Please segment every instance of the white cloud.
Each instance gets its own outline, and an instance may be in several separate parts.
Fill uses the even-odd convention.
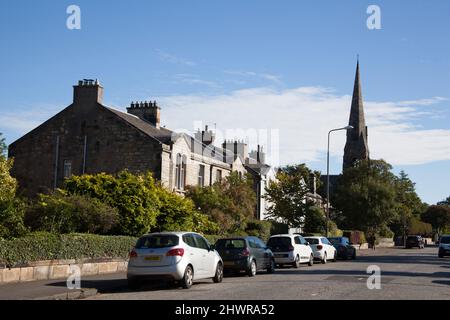
[[[276,90],[268,88],[257,88],[233,91],[229,94],[211,96],[193,95],[163,97],[159,98],[163,107],[162,114],[163,124],[170,128],[182,128],[194,131],[194,123],[199,121],[211,125],[217,122],[217,128],[223,132],[229,129],[278,129],[280,137],[280,164],[321,160],[326,151],[328,130],[347,125],[351,102],[351,95],[337,95],[333,89],[318,87],[301,87],[286,90]],[[450,129],[423,129],[416,121],[433,115],[420,109],[421,106],[427,106],[447,100],[441,97],[412,101],[388,102],[367,101],[365,105],[366,121],[369,128],[369,145],[372,158],[382,158],[395,165],[409,165],[422,164],[442,160],[450,160]],[[332,136],[331,151],[332,156],[342,156],[345,139],[345,132],[337,132]]]
[[[261,79],[270,81],[275,83],[280,84],[282,83],[281,78],[281,76],[271,74],[267,73],[259,73],[251,71],[247,71],[229,70],[225,70],[224,73],[227,74],[234,75],[242,77],[252,77],[261,78]]]
[[[196,64],[195,62],[188,60],[178,56],[164,51],[159,49],[154,50],[156,51],[160,59],[160,60],[171,63],[176,64],[184,65],[189,66],[195,66]]]

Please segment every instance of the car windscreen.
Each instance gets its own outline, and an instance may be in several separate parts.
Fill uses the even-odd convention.
[[[450,244],[450,237],[442,237],[440,241],[440,243],[445,244]]]
[[[288,247],[292,245],[292,242],[290,237],[273,237],[275,238],[270,238],[267,244],[267,246],[272,248],[275,247]]]
[[[305,238],[306,241],[310,243],[308,244],[319,244],[319,239],[313,238]]]
[[[150,236],[145,236],[140,238],[137,242],[136,247],[138,249],[151,249],[171,247],[175,246],[179,244],[179,237],[175,235],[148,235]]]
[[[220,250],[221,249],[242,249],[246,248],[246,245],[245,240],[241,239],[219,239],[216,243],[215,247]]]

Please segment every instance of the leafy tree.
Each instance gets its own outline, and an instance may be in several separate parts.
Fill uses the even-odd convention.
[[[311,172],[304,164],[293,166],[288,166],[278,171],[277,176],[277,181],[271,181],[267,187],[265,197],[270,204],[268,209],[267,216],[271,219],[277,221],[280,219],[291,227],[298,227],[303,225],[305,217],[308,213],[309,207],[313,205],[308,201],[306,196],[309,192],[309,181]]]
[[[114,233],[125,235],[139,236],[150,231],[156,224],[160,205],[157,192],[157,187],[151,173],[147,173],[142,175],[134,175],[125,170],[116,175],[112,175],[103,173],[93,175],[73,176],[65,181],[64,189],[70,194],[86,195],[90,197],[98,199],[117,209],[119,213],[119,221]]]
[[[390,226],[396,235],[406,235],[412,231],[408,228],[412,225],[416,226],[419,225],[418,221],[422,213],[426,211],[427,205],[422,202],[415,189],[415,185],[404,171],[401,171],[398,177],[395,178],[395,184],[397,208],[397,218]]]
[[[191,199],[181,197],[160,187],[158,191],[159,207],[159,214],[157,218],[157,225],[152,229],[159,231],[192,231],[210,234],[214,234],[218,232],[218,228],[217,224],[209,220],[207,216],[196,210],[194,203]]]
[[[304,232],[307,233],[319,233],[324,234],[326,231],[326,216],[323,210],[320,208],[316,206],[311,206],[307,212],[304,223]]]
[[[0,133],[0,157],[2,157],[6,158],[7,146],[5,140],[5,138],[4,138],[2,133]]]
[[[444,200],[438,203],[438,205],[450,206],[450,196],[448,197]]]
[[[442,205],[434,205],[429,207],[427,211],[422,214],[422,221],[426,222],[432,225],[437,232],[439,234],[449,226],[450,226],[450,206]]]
[[[346,169],[343,174],[339,179],[336,190],[333,194],[331,199],[335,208],[340,211],[343,218],[343,227],[347,229],[362,230],[371,235],[376,234],[384,229],[388,225],[397,218],[397,208],[395,184],[396,179],[394,174],[391,172],[392,168],[389,164],[382,160],[372,160],[368,161],[359,161],[354,167]]]
[[[15,198],[17,187],[17,180],[10,175],[10,171],[14,162],[10,159],[6,159],[3,155],[0,155],[0,238],[9,238],[21,236],[27,232],[27,231],[23,223],[23,220],[25,205],[21,200]]]
[[[192,186],[188,187],[186,196],[193,201],[196,208],[218,224],[220,227],[219,233],[223,235],[226,234],[238,234],[244,232],[249,222],[253,220],[255,212],[256,195],[253,190],[251,176],[247,176],[242,178],[235,172],[233,172],[220,182],[218,182],[212,186],[204,187]]]
[[[98,199],[83,195],[70,194],[68,195],[61,191],[58,191],[50,195],[39,194],[39,198],[27,211],[25,218],[25,223],[33,231],[45,231],[53,233],[84,233],[107,234],[116,226],[119,218],[118,210],[111,207]]]

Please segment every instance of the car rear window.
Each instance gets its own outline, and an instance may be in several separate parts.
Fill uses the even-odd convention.
[[[446,244],[450,244],[450,237],[442,237],[440,243]]]
[[[275,238],[270,238],[267,244],[270,247],[278,247],[276,246],[283,247],[287,247],[292,245],[292,242],[290,237],[273,237]]]
[[[219,239],[216,243],[216,248],[219,249],[242,249],[246,248],[246,245],[245,240],[241,239]]]
[[[137,242],[136,247],[137,249],[141,249],[152,248],[152,249],[159,248],[173,247],[179,244],[179,237],[175,235],[148,235],[150,236],[145,236],[140,238]]]
[[[313,238],[305,238],[305,240],[311,244],[319,244],[319,239]]]

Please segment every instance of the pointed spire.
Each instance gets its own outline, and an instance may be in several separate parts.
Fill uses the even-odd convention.
[[[349,123],[354,129],[347,131],[347,140],[344,153],[344,169],[352,166],[356,160],[368,159],[369,154],[367,136],[367,128],[365,122],[364,110],[362,92],[360,74],[360,70],[359,55],[358,55],[356,72],[353,93],[350,115]]]

